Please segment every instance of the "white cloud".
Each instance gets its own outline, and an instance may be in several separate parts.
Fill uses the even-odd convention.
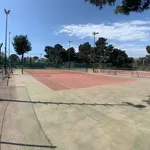
[[[110,24],[79,24],[63,25],[57,32],[57,34],[61,34],[63,33],[68,35],[69,36],[75,36],[80,39],[83,39],[88,37],[93,38],[92,32],[97,31],[95,32],[99,32],[99,36],[102,37],[104,37],[110,40],[127,41],[133,41],[137,40],[142,41],[147,41],[150,37],[149,30],[150,32],[150,21],[138,20],[133,20],[135,21],[123,22],[118,22]]]
[[[80,46],[72,44],[69,46],[74,48],[77,53],[78,51],[78,47]],[[68,49],[69,45],[70,44],[64,44],[64,48],[67,49]]]
[[[121,43],[117,44],[118,43],[112,43],[110,44],[114,45],[114,47],[121,49],[125,51],[126,51],[127,54],[132,57],[141,57],[147,55],[146,50],[146,46],[144,45],[142,45],[134,43],[130,44],[130,43],[119,44]]]

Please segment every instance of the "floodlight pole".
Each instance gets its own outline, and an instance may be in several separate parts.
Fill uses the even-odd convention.
[[[9,32],[9,55],[8,53],[9,61],[9,66],[11,69],[11,63],[10,50],[10,38],[11,32]]]
[[[7,75],[7,62],[6,64],[7,58],[7,34],[8,20],[8,15],[10,14],[10,10],[7,11],[5,8],[4,11],[6,15],[6,24],[5,37],[5,62],[4,63],[5,75]]]
[[[10,38],[11,32],[9,32],[9,53],[8,54],[10,58]]]
[[[98,33],[100,32],[94,32],[92,33],[94,37],[94,45],[93,58],[93,74],[94,72],[94,65],[95,53],[96,41],[96,35],[100,34]]]

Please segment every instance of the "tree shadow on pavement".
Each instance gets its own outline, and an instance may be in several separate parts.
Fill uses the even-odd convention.
[[[0,99],[0,103],[2,101],[7,101],[13,103],[25,103],[38,104],[53,105],[72,105],[87,106],[103,106],[107,107],[120,106],[127,106],[142,109],[140,108],[144,108],[147,106],[143,105],[139,104],[140,105],[136,105],[132,103],[128,102],[123,102],[119,104],[105,103],[99,103],[101,104],[97,103],[76,103],[60,102],[56,102],[48,101],[50,102],[38,101],[32,101],[16,100]]]
[[[50,149],[54,149],[58,147],[54,146],[42,145],[40,145],[28,144],[16,143],[8,142],[0,141],[0,144],[6,145],[10,145],[24,147],[30,147],[39,148],[43,148],[46,149],[44,148]]]
[[[150,94],[148,97],[148,100],[143,100],[143,102],[148,103],[146,104],[150,105]]]

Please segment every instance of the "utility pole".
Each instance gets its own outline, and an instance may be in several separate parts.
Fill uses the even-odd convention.
[[[93,74],[94,72],[94,65],[95,53],[96,41],[96,35],[100,34],[98,33],[100,32],[94,32],[92,33],[94,37],[94,45],[93,58]]]
[[[70,61],[70,45],[72,41],[69,41],[69,71],[71,66]]]
[[[7,59],[7,33],[8,19],[8,15],[10,14],[10,10],[7,11],[5,8],[4,11],[6,15],[6,24],[5,37],[5,62],[4,63],[5,75],[7,75],[7,61],[6,63]]]

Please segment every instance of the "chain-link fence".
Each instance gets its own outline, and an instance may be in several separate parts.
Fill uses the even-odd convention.
[[[2,82],[5,76],[5,74],[4,69],[0,69],[0,84]]]

